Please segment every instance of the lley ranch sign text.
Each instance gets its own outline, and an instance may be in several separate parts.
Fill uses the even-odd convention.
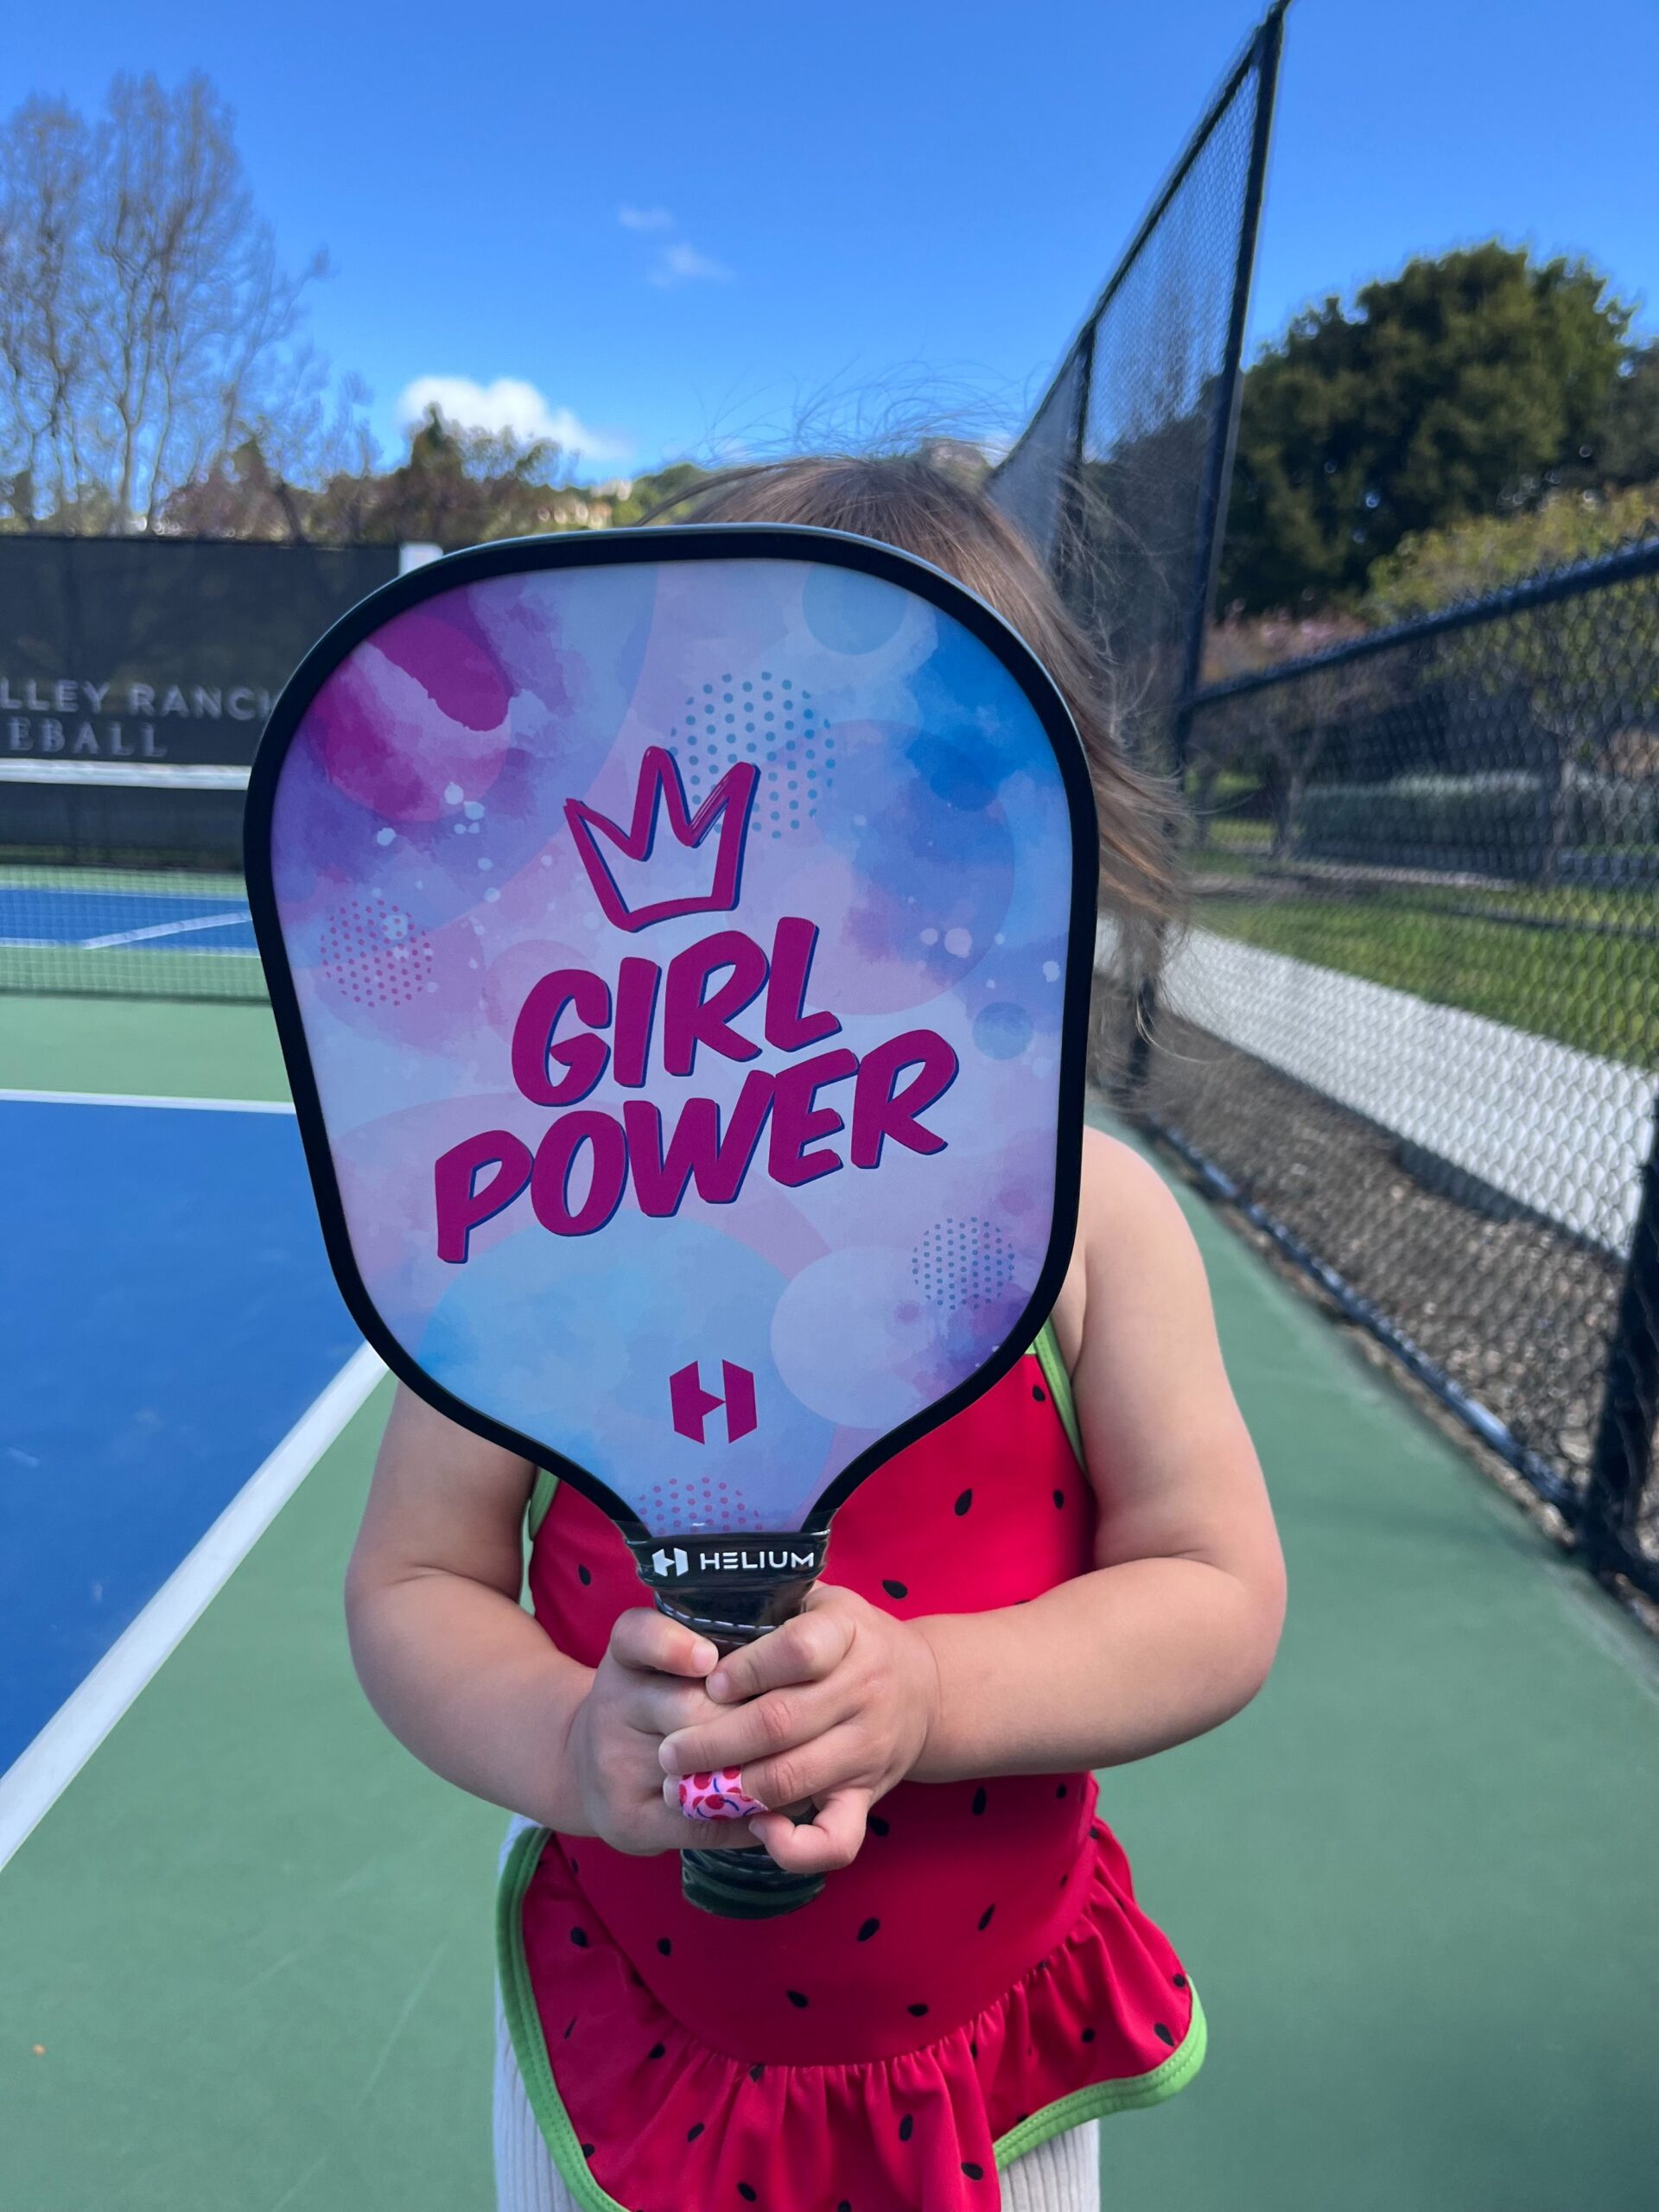
[[[16,680],[0,674],[0,722],[4,728],[4,751],[10,755],[75,756],[108,760],[166,760],[169,755],[168,730],[181,722],[227,721],[262,727],[270,710],[271,695],[266,689],[243,684],[232,687],[86,681],[63,677],[54,681]]]

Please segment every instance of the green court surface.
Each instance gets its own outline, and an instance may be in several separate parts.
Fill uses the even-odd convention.
[[[1654,2134],[1659,1670],[1654,1649],[1300,1300],[1198,1203],[1185,1199],[1209,1264],[1231,1370],[1269,1475],[1291,1565],[1292,1612],[1277,1672],[1254,1708],[1217,1736],[1104,1779],[1103,1804],[1135,1860],[1141,1897],[1170,1929],[1203,1992],[1212,2040],[1205,2073],[1173,2105],[1105,2125],[1106,2206],[1130,2212],[1647,2212],[1659,2198]],[[426,1776],[379,1731],[352,1682],[336,1593],[385,1403],[384,1388],[346,1431],[0,1878],[0,2208],[26,2212],[487,2212],[491,1876],[502,1820]],[[263,1009],[9,1001],[0,1010],[0,1087],[246,1097],[281,1096],[280,1067]]]

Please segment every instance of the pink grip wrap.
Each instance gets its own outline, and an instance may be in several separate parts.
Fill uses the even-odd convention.
[[[742,1819],[767,1808],[742,1791],[738,1769],[728,1768],[712,1772],[697,1773],[682,1777],[677,1787],[681,1813],[691,1819],[710,1821]]]

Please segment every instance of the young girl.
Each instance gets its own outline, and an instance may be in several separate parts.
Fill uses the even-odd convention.
[[[955,2212],[957,2207],[1087,2212],[1098,2204],[1097,2117],[1160,2100],[1191,2080],[1204,2056],[1204,2017],[1175,1951],[1135,1904],[1124,1853],[1096,1811],[1092,1774],[1211,1729],[1249,1702],[1269,1669],[1283,1613],[1283,1568],[1261,1474],[1224,1372],[1200,1262],[1175,1201],[1136,1154],[1090,1133],[1075,1251],[1053,1314],[1029,1357],[975,1403],[868,1478],[836,1516],[826,1575],[802,1616],[729,1659],[651,1608],[621,1539],[594,1506],[400,1392],[348,1577],[348,1614],[359,1675],[387,1726],[439,1774],[517,1814],[500,1897],[496,2158],[502,2212]],[[954,574],[1019,630],[1066,694],[1096,773],[1107,896],[1127,929],[1158,918],[1168,890],[1160,796],[1128,766],[1102,714],[1103,676],[1023,541],[977,492],[922,461],[798,461],[739,474],[700,504],[697,519],[814,523],[890,542]],[[770,1922],[711,1920],[683,1901],[678,1851],[762,1843],[785,1868],[836,1872],[810,1906]],[[762,1807],[817,1806],[807,1825],[771,1810],[716,1828],[678,1811],[678,1778],[725,1767]],[[527,1514],[533,1615],[519,1605]]]

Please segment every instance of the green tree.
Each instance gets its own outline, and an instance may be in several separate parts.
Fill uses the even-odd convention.
[[[1526,251],[1494,242],[1408,264],[1398,276],[1363,285],[1350,307],[1333,296],[1294,320],[1282,341],[1266,349],[1245,378],[1222,586],[1224,603],[1250,611],[1357,600],[1373,563],[1408,535],[1538,500],[1565,469],[1592,463],[1622,363],[1630,314],[1600,273],[1581,261],[1534,262]]]

